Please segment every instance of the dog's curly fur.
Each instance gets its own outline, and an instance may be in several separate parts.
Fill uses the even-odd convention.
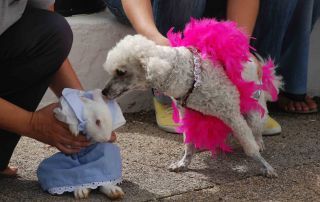
[[[108,54],[104,67],[111,77],[102,93],[110,99],[114,99],[127,91],[136,89],[155,88],[169,96],[176,98],[180,98],[186,95],[194,81],[194,70],[193,55],[186,47],[172,47],[160,46],[140,35],[127,36],[114,47]],[[277,175],[273,168],[268,164],[260,154],[258,150],[263,150],[264,146],[261,134],[263,124],[266,118],[261,118],[259,112],[252,112],[248,114],[242,115],[240,111],[240,98],[239,93],[222,68],[212,68],[213,64],[209,59],[202,60],[201,85],[193,90],[188,98],[186,107],[193,109],[207,115],[211,115],[219,118],[227,124],[234,132],[234,136],[242,146],[246,154],[261,163],[263,166],[266,176],[273,177]],[[187,168],[191,161],[191,157],[195,150],[193,145],[187,143],[184,157],[178,162],[171,165],[170,170],[177,171]],[[244,79],[252,81],[258,81],[257,70],[259,63],[253,60],[244,64],[245,69],[243,73]],[[267,113],[266,100],[269,95],[263,91],[258,101]],[[280,86],[279,77],[273,82],[276,87]]]

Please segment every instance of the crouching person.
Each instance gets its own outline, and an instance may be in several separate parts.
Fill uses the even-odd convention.
[[[6,176],[14,176],[17,172],[17,168],[9,167],[9,162],[13,152],[21,136],[25,136],[53,146],[63,152],[68,154],[77,153],[80,149],[89,145],[89,143],[85,137],[80,136],[76,137],[70,133],[66,125],[59,121],[54,117],[53,110],[58,105],[52,104],[36,111],[37,107],[48,87],[50,87],[57,96],[61,96],[62,89],[66,88],[83,89],[71,66],[67,59],[72,43],[72,32],[66,20],[61,16],[53,12],[46,10],[53,4],[53,0],[24,1],[8,0],[2,0],[0,3],[0,174]]]

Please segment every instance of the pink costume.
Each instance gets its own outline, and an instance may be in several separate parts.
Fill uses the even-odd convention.
[[[264,117],[264,110],[253,96],[256,91],[264,90],[269,92],[273,100],[277,100],[277,90],[272,83],[274,79],[273,71],[274,65],[272,61],[268,60],[263,67],[262,86],[251,81],[246,81],[242,78],[243,64],[249,60],[250,54],[250,47],[249,38],[246,34],[236,27],[236,23],[227,21],[223,22],[219,22],[213,19],[206,19],[198,20],[192,19],[190,23],[186,25],[184,32],[173,33],[172,28],[167,35],[172,47],[182,46],[187,47],[192,47],[198,50],[203,59],[210,59],[213,64],[221,64],[213,66],[216,68],[223,67],[228,77],[237,88],[240,95],[240,105],[241,113],[245,114],[252,110],[259,111]],[[184,132],[186,136],[185,143],[190,143],[194,144],[196,148],[211,150],[214,155],[218,149],[227,152],[232,150],[226,143],[226,138],[233,131],[226,124],[217,117],[204,115],[187,107],[184,116],[180,121],[177,109],[174,105],[174,120],[182,125],[179,128],[179,132]]]

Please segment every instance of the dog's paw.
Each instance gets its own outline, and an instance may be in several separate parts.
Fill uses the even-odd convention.
[[[271,167],[272,168],[266,168],[262,169],[262,172],[265,177],[272,178],[277,178],[278,176],[278,175],[275,170]]]
[[[172,163],[169,167],[168,169],[170,170],[168,171],[179,172],[187,170],[188,166],[187,165],[184,161],[177,161],[179,162]]]
[[[78,188],[80,189],[76,189],[74,192],[74,197],[77,199],[81,199],[88,198],[90,191],[90,189],[86,188]]]
[[[100,187],[100,191],[103,193],[109,198],[113,200],[120,199],[124,197],[124,193],[122,189],[118,186],[114,185],[104,185]]]

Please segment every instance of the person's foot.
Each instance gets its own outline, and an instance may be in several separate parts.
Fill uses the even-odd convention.
[[[18,168],[14,167],[10,167],[8,166],[7,168],[2,171],[0,171],[0,176],[7,177],[13,177],[17,176],[17,174]]]
[[[167,105],[162,104],[155,98],[153,98],[156,116],[156,120],[159,127],[160,128],[165,131],[168,132],[173,133],[177,133],[176,128],[177,130],[178,124],[173,121],[173,116],[172,118],[173,111],[172,107]]]
[[[278,102],[277,103],[278,107],[282,110],[286,112],[295,113],[313,113],[318,111],[318,107],[316,101],[312,98],[311,97],[304,94],[300,95],[291,94],[287,93],[280,93]]]
[[[114,143],[117,139],[117,136],[115,132],[112,132],[111,137],[109,141],[110,143]]]
[[[263,130],[262,135],[267,136],[279,135],[280,134],[282,130],[280,124],[275,120],[269,116],[268,117],[265,123]]]

